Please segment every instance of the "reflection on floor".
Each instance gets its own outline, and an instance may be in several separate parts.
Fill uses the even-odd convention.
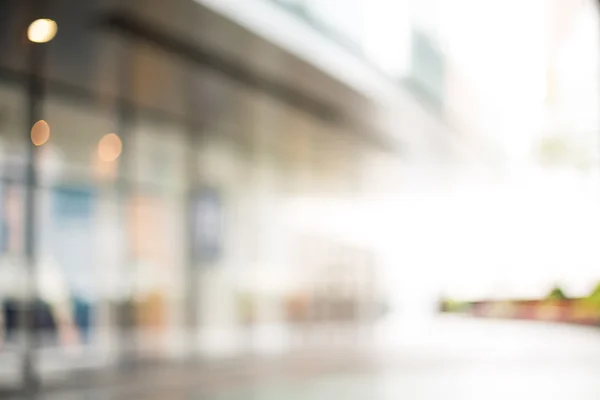
[[[377,333],[377,345],[368,358],[350,357],[351,349],[344,354],[303,355],[301,364],[278,360],[264,360],[241,366],[226,368],[217,374],[212,367],[212,375],[201,369],[159,374],[160,379],[148,377],[137,382],[110,389],[99,389],[76,393],[58,393],[44,397],[53,400],[74,398],[254,400],[317,400],[334,399],[357,400],[439,399],[454,400],[504,400],[559,399],[596,400],[600,398],[600,333],[594,328],[577,328],[536,323],[442,319],[434,321],[407,324],[399,320],[382,325]],[[346,359],[336,364],[331,360],[336,357]]]

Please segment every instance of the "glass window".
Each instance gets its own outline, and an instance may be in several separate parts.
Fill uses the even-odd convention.
[[[26,276],[23,261],[23,188],[22,184],[25,156],[25,145],[28,135],[27,129],[25,125],[26,119],[25,107],[26,101],[22,88],[9,82],[0,81],[0,343],[4,357],[10,357],[19,354],[16,332],[19,326],[18,309],[18,303],[23,296]],[[5,358],[11,374],[19,374],[19,363],[12,363]]]
[[[39,148],[39,172],[40,178],[44,184],[95,184],[105,180],[112,181],[118,176],[119,167],[118,158],[102,159],[100,151],[101,141],[106,135],[113,133],[119,134],[116,124],[116,109],[103,109],[93,102],[83,101],[73,98],[62,97],[57,93],[51,93],[45,101],[44,116],[50,127],[50,138]]]
[[[15,180],[19,180],[23,178],[24,164],[26,153],[26,142],[29,136],[29,129],[26,125],[26,100],[24,92],[21,87],[4,82],[0,82],[0,163],[2,170],[2,176]]]
[[[141,118],[136,120],[130,139],[130,172],[131,184],[125,207],[126,241],[129,245],[129,258],[127,267],[131,276],[131,287],[134,307],[133,316],[137,350],[140,356],[159,358],[180,354],[187,343],[182,339],[185,326],[187,266],[188,259],[187,206],[189,179],[188,168],[189,148],[183,125],[149,119]]]

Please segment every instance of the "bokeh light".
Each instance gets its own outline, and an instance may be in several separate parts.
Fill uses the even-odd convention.
[[[58,28],[57,24],[54,20],[48,19],[39,19],[32,22],[29,26],[27,34],[30,41],[36,43],[46,43],[52,40],[56,36]]]
[[[120,138],[117,134],[113,133],[109,133],[102,137],[98,145],[98,154],[101,161],[107,162],[111,162],[116,160],[120,155],[122,151],[122,142]]]
[[[47,122],[42,119],[34,124],[31,130],[31,140],[35,146],[41,146],[45,144],[49,140],[50,136],[50,128]]]

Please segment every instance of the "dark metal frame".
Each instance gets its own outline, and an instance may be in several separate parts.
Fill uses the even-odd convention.
[[[23,391],[25,396],[29,398],[35,398],[40,388],[40,378],[35,363],[35,355],[38,345],[38,333],[35,328],[35,304],[38,294],[36,282],[37,260],[35,234],[36,230],[37,174],[36,168],[37,148],[33,143],[30,136],[30,128],[43,117],[44,79],[43,81],[46,45],[34,43],[27,40],[26,45],[29,73],[27,84],[27,122],[24,139],[27,144],[23,218],[24,224],[24,254],[26,273],[26,284],[24,305],[21,311],[21,325],[23,329]],[[32,22],[44,13],[44,2],[39,0],[32,0],[30,4],[31,18]]]

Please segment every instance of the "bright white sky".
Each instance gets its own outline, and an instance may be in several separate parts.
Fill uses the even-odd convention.
[[[511,291],[516,295],[538,295],[559,280],[575,294],[582,294],[599,278],[600,252],[596,250],[600,239],[599,183],[585,184],[587,178],[574,171],[550,172],[526,166],[525,159],[544,125],[547,88],[547,74],[552,42],[552,0],[376,0],[365,2],[365,13],[368,17],[366,46],[372,56],[389,70],[406,72],[409,60],[408,12],[414,21],[439,40],[449,61],[458,69],[481,99],[487,112],[471,116],[483,118],[479,126],[488,126],[490,135],[517,160],[515,173],[502,184],[485,188],[478,183],[466,181],[452,194],[438,194],[437,198],[404,195],[399,201],[372,208],[381,214],[370,221],[379,221],[377,227],[355,226],[356,231],[369,232],[364,239],[389,241],[390,253],[398,252],[398,276],[393,281],[411,280],[410,287],[424,289],[417,284],[420,273],[423,280],[445,285],[458,294],[478,296]],[[596,10],[588,7],[575,16],[570,33],[559,48],[556,62],[563,129],[583,132],[578,139],[595,148],[599,106],[597,85],[599,37]],[[405,276],[402,266],[417,265]],[[394,25],[393,35],[387,30]],[[351,230],[351,223],[343,229]],[[373,232],[381,233],[374,239]]]
[[[364,11],[363,44],[369,57],[387,72],[395,76],[405,76],[410,64],[410,24],[414,23],[439,41],[450,64],[456,68],[482,102],[482,109],[470,116],[474,121],[470,125],[487,127],[489,136],[517,158],[526,154],[544,122],[544,111],[548,81],[547,73],[555,28],[552,6],[558,4],[561,0],[443,0],[363,0],[362,5]],[[586,4],[570,24],[570,32],[563,44],[559,46],[556,67],[559,77],[558,85],[563,101],[561,108],[570,117],[562,117],[564,128],[591,131],[597,128],[598,90],[589,90],[595,83],[600,47],[596,11],[589,0],[562,0],[567,4]],[[335,0],[321,0],[328,4]],[[451,98],[448,107],[452,108]]]
[[[408,0],[364,0],[362,5],[364,13],[363,17],[365,21],[363,43],[367,57],[382,68],[386,72],[393,76],[402,76],[406,74],[409,67],[410,55],[410,23],[409,4]]]
[[[501,183],[485,185],[459,176],[451,192],[422,191],[405,183],[399,196],[365,201],[361,205],[311,200],[293,205],[295,222],[309,230],[311,226],[348,239],[378,245],[386,256],[387,272],[396,292],[413,299],[424,293],[434,296],[444,289],[449,294],[470,297],[497,295],[532,296],[541,295],[555,283],[561,283],[573,295],[585,294],[600,276],[600,252],[597,245],[600,241],[600,181],[569,170],[549,172],[528,165],[525,158],[544,125],[552,29],[550,4],[558,0],[363,0],[364,22],[364,43],[368,56],[389,73],[400,76],[407,72],[410,59],[410,18],[439,39],[447,58],[459,71],[480,98],[485,112],[471,115],[489,129],[488,134],[517,160],[514,172]],[[556,62],[563,128],[583,132],[594,144],[599,110],[597,79],[600,37],[595,9],[583,9],[574,19],[571,33],[559,48]]]

